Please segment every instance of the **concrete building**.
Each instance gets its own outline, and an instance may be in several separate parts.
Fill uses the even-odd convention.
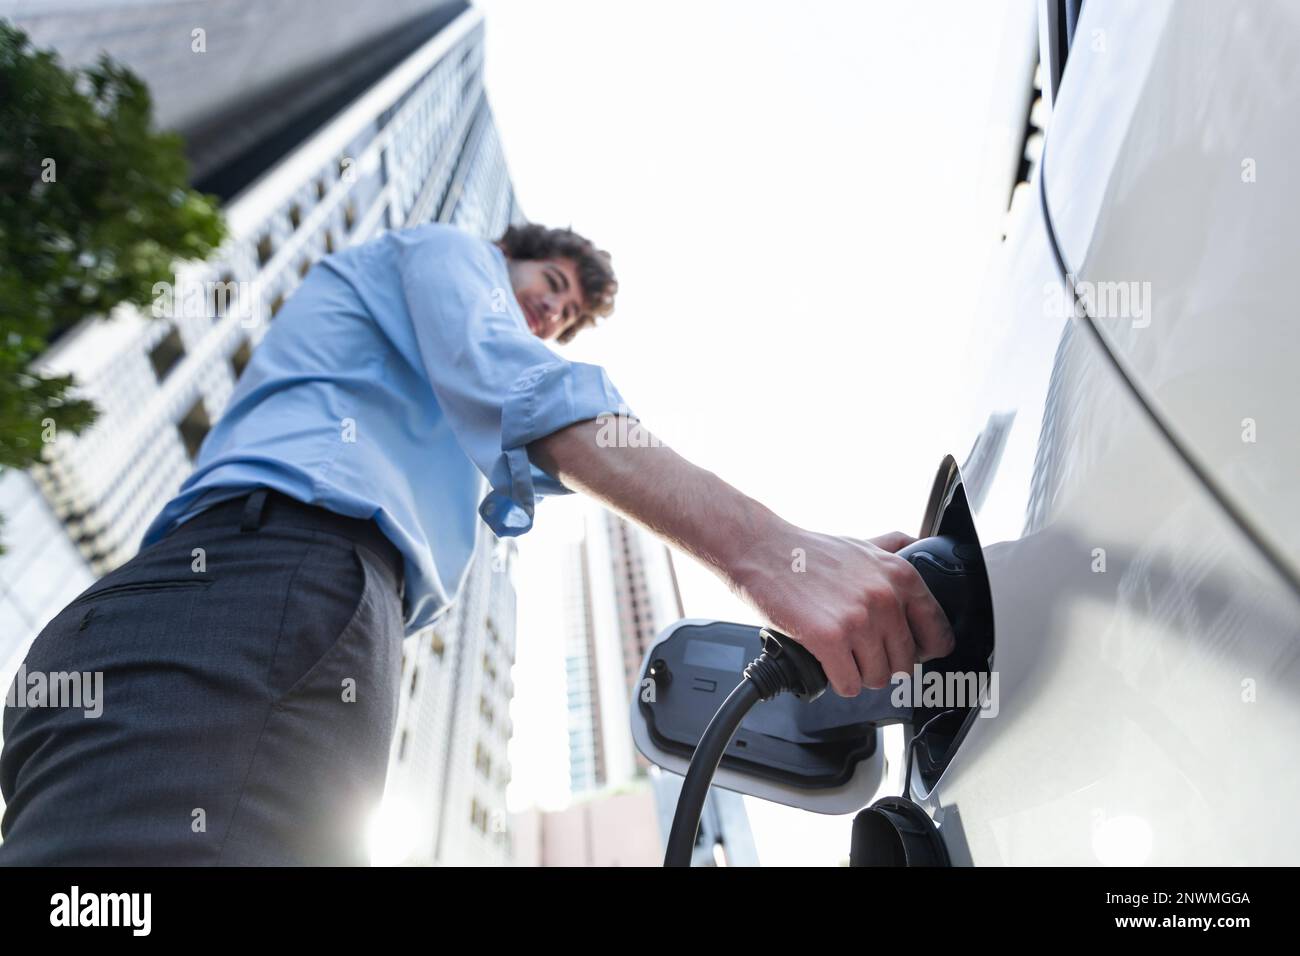
[[[406,642],[401,694],[375,862],[411,865],[504,865],[513,862],[514,834],[507,817],[505,793],[511,777],[506,748],[513,730],[508,708],[514,691],[510,673],[515,660],[515,592],[512,578],[516,549],[513,540],[498,538],[480,524],[478,548],[455,605],[439,622]]]
[[[659,837],[656,863],[660,863],[682,778],[654,769],[635,750],[629,726],[629,710],[645,654],[663,627],[685,616],[671,555],[667,547],[621,517],[593,503],[587,515],[583,540],[569,548],[565,586],[564,616],[571,792],[576,802],[561,822],[552,822],[552,814],[542,814],[543,861],[597,859],[621,839],[638,846],[643,835],[630,832],[629,802],[618,812],[599,810],[601,800],[619,799],[628,787],[635,787],[647,803],[646,824]],[[696,865],[756,865],[757,859],[741,795],[715,788],[706,803],[697,842]],[[557,842],[560,833],[583,833],[582,846],[562,851]],[[614,828],[607,834],[598,831],[605,824]]]
[[[184,3],[161,0],[52,0],[0,5],[42,45],[65,51],[70,62],[84,62],[104,47],[151,80],[164,124],[185,130],[192,148],[224,123],[229,134],[216,154],[206,152],[195,184],[220,192],[231,236],[209,263],[184,266],[160,294],[152,318],[127,308],[110,317],[90,317],[58,339],[42,358],[42,371],[75,374],[81,393],[101,409],[97,424],[79,436],[57,435],[31,473],[0,475],[0,511],[8,554],[0,557],[0,675],[6,687],[39,629],[83,588],[136,553],[145,528],[186,477],[207,430],[222,414],[236,381],[276,314],[320,257],[388,230],[438,220],[490,238],[521,218],[483,87],[483,16],[463,3],[401,1],[378,6],[325,0],[309,16],[283,2]],[[510,846],[502,826],[514,639],[514,599],[508,571],[513,552],[485,529],[458,605],[435,626],[407,640],[400,730],[393,744],[395,788],[418,808],[420,834],[413,862],[506,862]],[[207,51],[191,50],[188,24],[206,25]],[[305,83],[301,98],[286,95]]]
[[[522,864],[552,867],[656,867],[662,865],[664,850],[658,823],[658,800],[648,781],[641,780],[615,791],[604,792],[578,800],[564,810],[549,812],[532,811],[514,817],[511,823]]]
[[[366,89],[451,22],[468,5],[462,0],[386,0],[381,4],[356,3],[351,0],[279,0],[0,0],[0,14],[27,33],[37,47],[54,47],[68,66],[90,66],[104,50],[133,70],[150,88],[157,125],[184,135],[195,185],[228,199],[267,167],[267,154],[282,153],[341,111],[360,89]]]

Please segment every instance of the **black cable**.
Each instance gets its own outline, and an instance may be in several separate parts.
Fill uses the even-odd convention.
[[[664,867],[690,867],[703,808],[714,776],[722,758],[746,715],[754,705],[788,691],[810,703],[826,690],[827,678],[816,658],[794,640],[769,627],[759,630],[764,651],[744,669],[742,680],[728,696],[707,725],[694,752],[681,790],[666,849]]]
[[[714,775],[724,753],[749,710],[764,698],[757,684],[747,676],[728,696],[707,726],[693,755],[679,798],[668,841],[664,864],[668,867],[690,867],[696,838],[703,809]]]

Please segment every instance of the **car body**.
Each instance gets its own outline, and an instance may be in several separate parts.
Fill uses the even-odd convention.
[[[964,457],[932,440],[938,472],[919,533],[975,538],[986,570],[993,634],[958,634],[990,678],[984,706],[921,708],[890,714],[864,697],[852,707],[878,742],[852,779],[820,792],[752,768],[759,723],[746,718],[714,781],[720,785],[809,810],[835,814],[882,797],[928,816],[943,847],[905,847],[898,814],[883,813],[855,831],[855,849],[892,832],[900,851],[864,853],[876,859],[943,858],[957,865],[1293,864],[1300,860],[1300,830],[1289,814],[1300,801],[1300,769],[1291,752],[1300,734],[1300,362],[1292,261],[1300,247],[1300,76],[1300,7],[1282,1],[1233,5],[1207,0],[1043,1],[1038,10],[1042,125],[1040,161],[1022,181],[965,346],[966,380],[946,383],[970,444]],[[688,761],[651,732],[663,700],[633,703],[631,718],[638,746],[654,763],[684,773]],[[714,639],[737,626],[687,620],[667,629],[646,657],[645,677],[683,628]],[[889,768],[882,726],[904,726],[903,772]],[[779,717],[793,727],[801,705],[791,703]],[[948,660],[926,664],[927,672],[955,672]]]
[[[948,483],[963,482],[984,551],[993,603],[999,698],[996,717],[973,720],[932,787],[913,768],[909,795],[932,815],[954,861],[978,864],[1293,864],[1300,860],[1300,830],[1289,815],[1300,796],[1300,770],[1291,753],[1300,728],[1300,349],[1293,281],[1300,242],[1300,181],[1292,171],[1300,148],[1300,8],[1288,3],[1219,4],[1210,0],[1093,3],[1082,6],[1052,103],[1033,193],[1011,226],[979,317],[964,397],[978,445]]]

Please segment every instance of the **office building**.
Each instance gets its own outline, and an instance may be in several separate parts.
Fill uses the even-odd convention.
[[[576,804],[559,819],[545,813],[540,831],[552,859],[605,859],[629,813],[636,813],[637,801],[623,798],[631,787],[643,794],[647,818],[657,820],[661,840],[666,842],[682,778],[650,766],[636,751],[630,732],[629,710],[645,654],[664,627],[685,616],[672,558],[667,547],[627,520],[593,503],[587,513],[583,540],[570,546],[566,570],[564,613],[570,771],[570,789]],[[696,853],[696,865],[755,865],[756,855],[741,795],[714,788],[704,808]],[[561,852],[555,842],[557,833],[583,832],[582,851]],[[594,805],[604,799],[619,799],[621,811],[603,812]],[[605,834],[591,831],[602,824],[614,827],[616,832]]]
[[[41,47],[54,46],[72,64],[88,62],[103,48],[139,72],[155,91],[161,124],[182,130],[196,159],[195,185],[221,197],[230,237],[208,263],[184,265],[149,315],[125,307],[110,317],[91,316],[55,340],[39,365],[45,373],[71,373],[101,415],[81,436],[59,435],[31,472],[0,475],[0,510],[7,553],[0,559],[0,678],[7,686],[35,635],[74,595],[136,553],[146,527],[184,480],[207,431],[223,412],[236,382],[278,312],[319,258],[392,229],[440,220],[489,238],[522,218],[483,88],[483,19],[467,4],[408,0],[378,5],[325,0],[306,17],[301,4],[151,2],[147,0],[53,0],[0,5]],[[422,836],[414,862],[503,862],[510,851],[502,830],[514,638],[513,592],[508,571],[514,550],[484,529],[460,602],[438,625],[408,639],[393,777],[418,808]],[[204,29],[205,49],[194,50],[190,27]]]

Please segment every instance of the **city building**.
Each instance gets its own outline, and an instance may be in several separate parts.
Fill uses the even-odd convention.
[[[597,859],[625,827],[638,802],[624,798],[631,786],[642,794],[640,807],[659,830],[658,862],[662,857],[682,778],[650,766],[635,750],[629,724],[629,709],[645,654],[663,627],[685,616],[669,548],[627,520],[593,503],[587,512],[583,539],[569,547],[565,580],[564,615],[571,793],[576,803],[559,818],[543,813],[539,834],[544,846],[543,861]],[[714,787],[703,811],[695,860],[697,865],[756,865],[756,853],[741,795]],[[559,833],[584,833],[582,851],[561,852],[556,842]],[[621,801],[619,813],[599,811],[596,804],[608,798]],[[610,835],[592,831],[604,824],[616,828]]]
[[[347,0],[271,0],[0,0],[0,14],[31,36],[34,46],[55,48],[66,66],[93,66],[103,50],[131,68],[149,87],[157,125],[183,135],[196,187],[227,199],[267,168],[270,160],[290,149],[337,114],[360,90],[372,85],[466,9],[464,0],[388,0],[381,4],[361,4]]]
[[[512,581],[516,547],[512,539],[500,539],[480,523],[478,548],[454,606],[434,625],[406,641],[401,695],[385,796],[373,852],[376,862],[412,865],[504,865],[513,862],[513,834],[506,813],[506,789],[511,778],[506,749],[513,729],[509,715],[516,636],[515,590]]]
[[[575,801],[563,810],[542,812],[535,809],[512,817],[511,826],[514,833],[518,865],[558,867],[598,867],[661,866],[665,849],[660,835],[658,798],[648,780],[641,779],[616,790],[598,793]]]
[[[31,472],[0,474],[0,531],[8,551],[0,559],[0,679],[7,686],[36,634],[76,593],[135,554],[146,527],[185,478],[208,429],[221,415],[241,372],[282,305],[320,257],[388,230],[438,220],[490,238],[522,219],[483,87],[483,16],[465,4],[406,0],[378,6],[326,0],[310,17],[278,0],[257,4],[203,4],[142,0],[55,0],[0,6],[41,45],[67,50],[73,64],[93,58],[101,47],[139,71],[155,87],[163,123],[185,131],[192,151],[213,135],[223,142],[215,154],[205,150],[194,182],[220,194],[231,235],[209,262],[183,266],[148,315],[124,307],[111,317],[90,317],[58,338],[41,360],[43,372],[75,374],[81,392],[101,410],[97,423],[79,436],[57,435]],[[503,810],[514,641],[513,548],[484,529],[456,608],[406,643],[399,731],[393,743],[394,793],[416,809],[412,863],[501,863],[510,858]],[[191,26],[205,30],[206,49],[192,49]],[[249,49],[260,50],[269,63],[249,64]]]

